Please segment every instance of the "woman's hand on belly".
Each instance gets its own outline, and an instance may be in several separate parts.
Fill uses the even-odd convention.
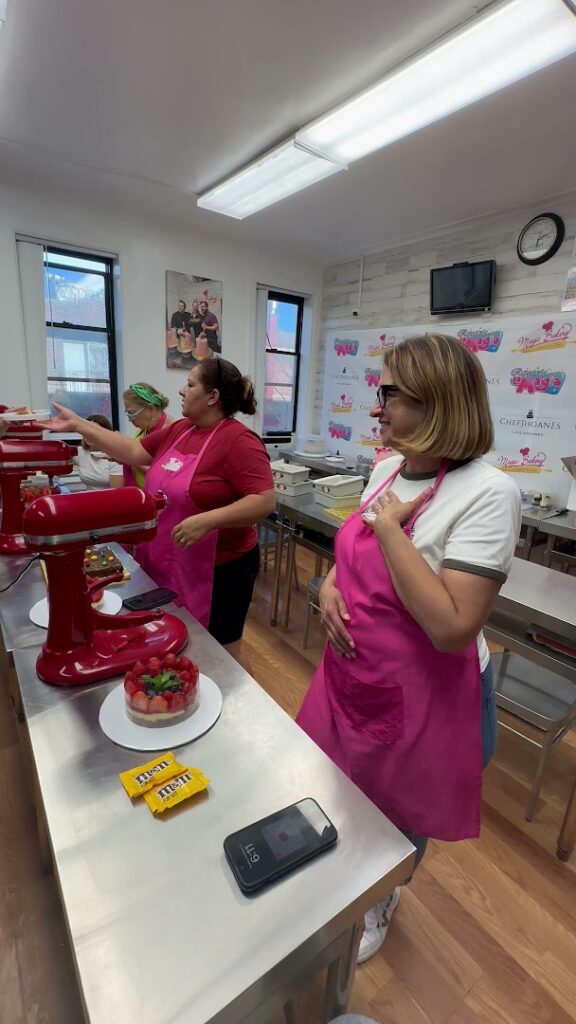
[[[200,513],[183,520],[172,529],[172,538],[180,547],[185,548],[191,546],[204,538],[209,531],[214,528],[210,517],[210,513]]]
[[[348,658],[355,658],[354,642],[343,623],[351,620],[348,610],[341,593],[331,580],[330,574],[321,587],[319,600],[321,612],[321,620],[326,630],[330,642],[339,653]]]

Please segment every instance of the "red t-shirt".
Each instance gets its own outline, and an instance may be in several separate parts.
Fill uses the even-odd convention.
[[[268,454],[260,437],[237,420],[229,418],[218,430],[202,457],[190,486],[190,496],[195,506],[203,511],[224,507],[246,496],[273,489],[274,484]],[[165,428],[139,440],[154,462],[172,447],[185,454],[197,454],[214,426],[203,428],[192,428],[189,420],[184,418]],[[216,564],[229,562],[252,549],[258,541],[256,526],[219,529],[216,559]]]

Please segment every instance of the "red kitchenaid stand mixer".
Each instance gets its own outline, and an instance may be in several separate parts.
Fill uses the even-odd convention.
[[[67,686],[87,684],[123,674],[137,661],[180,651],[186,644],[188,635],[185,624],[174,615],[158,611],[109,615],[92,608],[91,592],[104,586],[102,579],[88,581],[84,571],[84,553],[88,545],[118,541],[129,544],[150,540],[156,533],[158,511],[165,507],[167,501],[162,494],[154,497],[135,487],[113,489],[37,498],[24,512],[24,530],[28,549],[42,553],[47,575],[49,616],[47,637],[36,664],[39,678],[48,683]],[[104,585],[120,578],[111,576],[104,581]]]
[[[6,435],[0,442],[0,490],[2,505],[2,515],[0,525],[0,554],[5,555],[26,553],[28,549],[23,536],[23,518],[25,502],[21,492],[21,482],[33,472],[42,471],[50,478],[68,474],[73,471],[73,459],[75,450],[62,441],[22,440],[8,440]]]

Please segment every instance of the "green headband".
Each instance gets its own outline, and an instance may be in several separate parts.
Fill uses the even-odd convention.
[[[147,387],[139,384],[134,384],[129,386],[129,390],[133,391],[140,399],[148,403],[157,407],[162,407],[163,401],[162,396],[151,392]]]

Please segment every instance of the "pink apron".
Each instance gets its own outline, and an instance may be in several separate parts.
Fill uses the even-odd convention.
[[[206,628],[209,622],[218,531],[213,529],[205,537],[188,548],[183,548],[174,541],[171,535],[172,529],[184,519],[202,512],[190,500],[189,489],[204,453],[218,430],[226,420],[222,419],[208,435],[198,455],[179,452],[174,445],[153,463],[146,473],[145,488],[149,493],[164,492],[168,500],[167,507],[158,515],[158,529],[156,537],[151,541],[138,547],[137,557],[142,567],[159,585],[175,590],[180,597],[175,603],[183,605]],[[182,442],[183,435],[179,435],[178,442]]]
[[[440,653],[398,598],[374,531],[361,519],[361,513],[375,499],[375,494],[340,528],[336,540],[337,583],[352,618],[346,625],[356,644],[356,659],[344,659],[329,643],[298,715],[297,723],[398,827],[432,839],[455,840],[478,836],[480,824],[482,762],[480,669],[476,642],[456,653]],[[447,471],[447,462],[440,469],[429,501],[433,499]],[[422,506],[404,529],[410,537]],[[380,486],[378,493],[392,484],[399,469]]]

